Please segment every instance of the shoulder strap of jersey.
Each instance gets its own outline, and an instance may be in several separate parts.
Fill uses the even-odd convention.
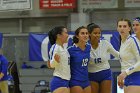
[[[131,37],[134,41],[138,50],[140,56],[140,49],[138,44],[135,38],[133,37]]]

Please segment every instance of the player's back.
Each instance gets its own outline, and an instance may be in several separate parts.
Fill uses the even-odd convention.
[[[53,65],[55,69],[53,75],[56,76],[61,77],[63,79],[69,80],[71,75],[70,74],[70,69],[69,58],[69,54],[66,48],[64,48],[61,46],[57,44],[54,44],[51,48],[49,53],[50,55],[50,64],[54,64]],[[59,62],[56,62],[54,58],[55,54],[59,55],[60,59]]]

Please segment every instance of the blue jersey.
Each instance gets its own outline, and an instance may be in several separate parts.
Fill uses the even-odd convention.
[[[1,81],[7,80],[8,79],[7,72],[8,66],[8,62],[6,58],[2,55],[0,55],[0,73],[3,73],[4,75],[0,80]]]
[[[84,81],[89,80],[88,77],[88,64],[90,57],[90,52],[91,46],[88,44],[86,44],[86,46],[85,50],[82,50],[74,44],[74,45],[68,48],[68,49],[70,56],[70,61],[71,75],[71,79],[79,80],[80,81]]]

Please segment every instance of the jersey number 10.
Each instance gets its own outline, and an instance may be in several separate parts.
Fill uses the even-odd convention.
[[[87,66],[88,62],[88,58],[84,58],[86,59],[83,59],[82,66]]]

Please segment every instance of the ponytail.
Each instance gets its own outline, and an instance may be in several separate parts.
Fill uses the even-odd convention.
[[[58,27],[54,27],[51,31],[48,32],[49,40],[51,44],[52,45],[56,43],[57,35],[62,33],[64,28],[67,28],[63,26],[56,26]]]
[[[49,40],[51,44],[51,45],[55,44],[56,40],[56,37],[54,35],[53,30],[52,30],[48,32]]]
[[[79,39],[75,36],[73,36],[73,43],[78,43],[79,41]]]

